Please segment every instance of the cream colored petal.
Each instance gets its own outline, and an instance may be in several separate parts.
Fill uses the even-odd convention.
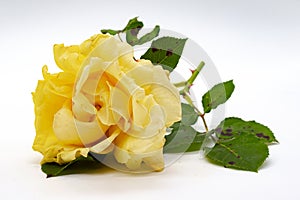
[[[136,84],[144,88],[147,94],[152,94],[156,102],[164,109],[166,117],[166,126],[170,126],[175,122],[181,120],[181,104],[180,99],[179,92],[175,86],[171,84],[169,79],[166,73],[161,66],[142,65],[138,67],[125,74],[133,79],[134,79]]]
[[[140,168],[141,166],[141,164],[143,160],[142,158],[134,156],[131,156],[131,160],[130,158],[126,164],[127,167],[132,170],[136,170]]]
[[[150,121],[148,125],[140,135],[139,137],[143,137],[145,138],[154,136],[155,134],[165,127],[165,114],[162,109],[160,105],[155,105],[151,107],[149,115],[150,115]]]
[[[130,127],[130,117],[131,113],[129,104],[130,104],[130,96],[119,89],[120,88],[110,86],[110,100],[112,101],[111,104],[110,108],[112,112],[113,118],[114,119],[123,131],[127,131]],[[115,120],[119,119],[121,120],[117,121]]]
[[[144,172],[147,171],[159,171],[163,170],[164,166],[163,150],[162,148],[158,150],[150,152],[151,153],[141,153],[139,154],[133,153],[117,147],[115,147],[114,151],[114,155],[116,159],[119,163],[125,164],[130,170],[139,170]],[[146,166],[142,166],[142,162],[146,164]]]
[[[159,84],[153,84],[152,87],[151,92],[153,95],[157,103],[165,110],[166,118],[166,125],[167,127],[173,124],[173,123],[181,120],[181,103],[178,89],[171,83],[168,77],[166,72],[163,70],[161,66],[154,66],[154,72],[155,82],[161,83]]]
[[[148,108],[143,103],[144,98],[147,98],[145,97],[144,97],[141,99],[137,97],[135,94],[132,98],[132,110],[133,114],[132,121],[133,119],[133,124],[141,128],[145,128],[149,123],[150,119],[149,112]],[[145,96],[144,93],[143,96]]]
[[[104,74],[105,69],[110,65],[110,62],[104,62],[103,59],[96,57],[89,57],[89,58],[85,60],[81,68],[82,68],[81,72],[80,73],[79,78],[76,83],[76,90],[75,94],[82,91],[90,94],[94,94],[98,86],[98,83],[101,79]]]
[[[119,57],[125,55],[131,55],[132,58],[133,56],[133,49],[129,44],[122,42],[121,42],[117,39],[113,37],[110,37],[105,40],[100,44],[91,52],[90,57],[97,57],[101,58],[106,61],[118,61]]]
[[[57,158],[60,164],[61,163],[67,163],[72,161],[81,156],[87,157],[89,150],[88,148],[72,148],[69,150],[70,149],[65,149],[57,154]]]
[[[110,136],[103,140],[99,143],[91,147],[90,150],[92,152],[100,154],[105,154],[107,153],[114,148],[109,148],[110,146],[113,147],[114,145],[112,143],[115,138],[120,134],[120,130],[117,130],[110,135]],[[109,150],[108,152],[107,150],[108,148]]]
[[[154,152],[162,148],[164,144],[165,140],[164,138],[165,134],[165,130],[162,130],[159,132],[154,136],[147,138],[141,138],[133,137],[127,134],[122,132],[116,139],[114,142],[118,147],[129,152],[131,152],[135,154],[141,154]]]
[[[78,133],[79,136],[83,144],[85,144],[85,146],[89,146],[91,144],[97,141],[98,141],[105,136],[105,133],[109,127],[102,124],[95,118],[94,121],[90,122],[83,122],[76,120],[75,121],[75,125],[77,129]]]
[[[117,43],[118,41],[114,38],[112,37],[107,39],[100,44],[91,52],[90,57],[99,57],[103,59],[105,61],[112,61],[117,59],[119,55],[118,49],[118,45]]]
[[[135,137],[142,138],[147,138],[152,137],[158,133],[162,129],[165,127],[165,115],[164,111],[161,107],[161,106],[156,103],[152,96],[153,95],[148,95],[140,102],[139,106],[133,105],[133,117],[131,129],[128,130],[127,133],[128,134]],[[143,112],[145,110],[140,109],[139,109],[142,105],[146,111],[147,112]],[[142,123],[140,122],[145,123],[142,125],[137,123],[137,122]]]
[[[133,57],[133,53],[128,53],[126,54],[125,54],[119,57],[119,64],[122,71],[126,73],[136,67],[139,66],[137,62],[138,61],[135,61]]]
[[[97,115],[98,119],[104,124],[109,126],[117,124],[117,123],[120,119],[120,116],[118,119],[116,115],[115,114],[114,118],[111,109],[111,107],[109,103],[109,92],[107,91],[104,92],[102,92],[100,96],[100,102],[102,103],[102,107],[98,110]]]
[[[164,167],[164,162],[163,157],[162,150],[157,151],[149,153],[137,154],[133,153],[117,147],[115,147],[114,151],[114,155],[116,159],[119,163],[125,164],[128,169],[133,170],[146,172],[155,171],[161,171]],[[142,166],[142,165],[143,161],[147,166],[148,167]]]
[[[151,89],[151,93],[152,93],[154,97],[156,102],[164,109],[164,112],[166,116],[166,120],[165,122],[167,127],[171,126],[173,123],[181,120],[181,104],[180,99],[175,96],[174,93],[169,90],[165,88],[160,86],[154,85]]]
[[[41,160],[41,164],[55,162],[59,164],[64,164],[70,162],[75,159],[81,156],[87,157],[89,150],[88,148],[84,148],[76,146],[60,145],[62,144],[57,143],[48,147],[46,151],[44,152],[43,153],[44,157],[42,161]]]
[[[81,93],[81,90],[84,84],[88,78],[89,77],[90,69],[90,65],[87,66],[83,68],[81,73],[80,74],[78,81],[76,83],[75,88],[75,92],[74,92],[76,96],[80,91]]]
[[[144,163],[153,169],[155,171],[160,171],[164,169],[164,161],[163,152],[163,148],[161,148],[161,149],[155,152],[150,156],[148,156],[144,158],[143,157],[143,161],[146,162]]]
[[[90,103],[90,102],[82,93],[78,93],[78,94],[74,96],[72,100],[73,102],[72,110],[76,119],[83,122],[89,122],[95,119],[95,118],[97,111],[97,110],[94,105]]]

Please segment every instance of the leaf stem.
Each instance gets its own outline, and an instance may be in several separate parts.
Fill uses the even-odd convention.
[[[201,118],[203,122],[206,132],[207,133],[209,131],[208,128],[206,121],[204,117],[205,114],[202,114],[198,116],[202,117]]]

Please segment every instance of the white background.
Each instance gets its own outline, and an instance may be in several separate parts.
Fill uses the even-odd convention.
[[[300,0],[268,0],[236,1],[232,0],[164,1],[149,0],[145,1],[59,1],[32,1],[0,0],[0,36],[1,76],[0,80],[1,104],[1,138],[0,193],[2,199],[80,199],[84,198],[107,199],[185,199],[300,199],[299,182],[300,177],[299,172],[300,158],[299,154],[300,130],[299,126],[300,46]],[[226,116],[238,116],[248,120],[254,119],[269,126],[281,144],[271,146],[269,157],[258,173],[226,169],[212,164],[205,160],[199,159],[198,154],[188,154],[162,172],[143,175],[125,174],[110,170],[93,174],[72,175],[46,179],[39,166],[41,156],[31,149],[35,133],[33,123],[34,119],[31,93],[36,87],[37,79],[41,78],[41,67],[47,63],[53,73],[56,69],[53,60],[52,47],[53,43],[77,44],[104,28],[121,28],[126,24],[127,20],[138,15],[148,28],[158,24],[163,28],[183,33],[203,47],[214,62],[223,80],[235,79],[236,89],[226,108]]]

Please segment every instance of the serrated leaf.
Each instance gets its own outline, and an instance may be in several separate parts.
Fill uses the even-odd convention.
[[[161,28],[157,25],[152,31],[146,34],[139,39],[138,39],[137,35],[138,35],[140,29],[132,29],[127,31],[126,34],[126,40],[129,44],[133,46],[136,45],[141,45],[152,40],[156,37],[158,36],[160,29]]]
[[[151,47],[147,50],[145,54],[141,56],[142,59],[146,59],[151,61],[153,64],[157,64],[162,65],[163,68],[171,72],[175,69],[178,63],[184,48],[186,40],[188,39],[182,39],[171,37],[162,37],[152,42]]]
[[[89,170],[94,170],[102,167],[104,166],[97,161],[90,155],[89,154],[86,158],[82,156],[68,163],[63,165],[59,165],[59,164],[54,162],[52,163],[44,163],[41,167],[42,171],[46,174],[47,174],[47,178],[52,177],[70,174],[76,174],[85,172]]]
[[[211,110],[216,108],[220,105],[224,103],[230,98],[232,93],[233,93],[235,87],[232,80],[226,82],[220,83],[216,85],[202,96],[202,105],[205,113],[209,113]]]
[[[243,132],[245,132],[251,134],[255,136],[267,144],[278,142],[275,137],[272,131],[266,126],[261,124],[254,121],[245,121],[239,118],[233,117],[229,117],[231,118],[227,118],[220,123],[214,131],[215,131],[220,139],[229,139],[238,135]]]
[[[268,146],[259,139],[253,135],[248,133],[242,133],[228,140],[219,140],[216,145],[212,148],[206,156],[211,160],[225,167],[257,172],[259,168],[269,155]]]
[[[191,125],[195,124],[199,116],[195,111],[193,107],[188,104],[182,103],[181,102],[182,114],[182,118],[181,123],[185,125]]]
[[[185,125],[179,122],[177,122],[171,127],[173,127],[172,131],[169,135],[165,136],[166,140],[166,142],[164,148],[164,153],[178,153],[195,151],[199,150],[205,137],[205,133],[200,133],[190,126]]]

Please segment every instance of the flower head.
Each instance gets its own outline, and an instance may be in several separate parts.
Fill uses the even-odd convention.
[[[166,128],[181,119],[181,105],[178,91],[171,83],[168,77],[168,73],[158,65],[154,65],[148,60],[135,61],[133,57],[133,48],[111,36],[102,34],[98,34],[85,41],[80,45],[74,45],[66,47],[62,44],[54,46],[54,55],[56,63],[62,71],[55,74],[48,73],[47,65],[43,67],[44,80],[39,81],[36,90],[33,94],[36,118],[35,122],[36,134],[33,149],[42,153],[44,157],[41,163],[54,162],[61,164],[69,162],[80,156],[86,156],[90,152],[101,154],[111,154],[118,163],[124,164],[130,169],[139,169],[143,163],[154,170],[161,170],[164,166],[162,149],[165,141]]]

